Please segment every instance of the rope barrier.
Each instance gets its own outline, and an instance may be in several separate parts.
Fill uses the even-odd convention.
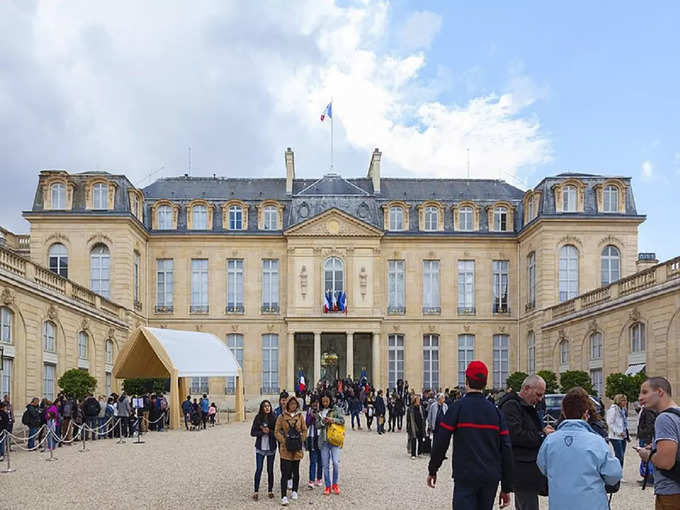
[[[31,436],[25,437],[16,436],[6,430],[2,431],[13,439],[15,439],[15,445],[17,441],[25,442],[38,436],[41,431],[47,426],[43,424],[37,431],[36,433]]]

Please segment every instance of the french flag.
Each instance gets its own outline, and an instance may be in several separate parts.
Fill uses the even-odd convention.
[[[333,310],[333,300],[332,293],[329,289],[325,294],[324,297],[324,313],[327,313]]]
[[[324,121],[326,117],[332,119],[332,103],[333,102],[329,103],[328,104],[322,112],[320,118],[322,122]]]
[[[341,291],[338,296],[338,309],[346,314],[347,312],[346,293]]]

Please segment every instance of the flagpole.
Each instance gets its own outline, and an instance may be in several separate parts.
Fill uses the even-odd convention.
[[[333,119],[334,115],[332,111],[332,106],[333,98],[331,98],[331,103],[330,101],[331,107],[331,163],[330,168],[331,172],[332,172],[334,168],[333,141]]]

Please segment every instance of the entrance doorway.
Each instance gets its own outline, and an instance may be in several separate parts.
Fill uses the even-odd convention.
[[[365,374],[368,382],[374,384],[372,369],[372,333],[355,333],[353,339],[353,370],[351,374],[354,380],[361,380],[362,374]]]
[[[306,386],[311,387],[315,384],[314,377],[314,337],[313,333],[296,333],[294,341],[294,385],[297,386],[299,380],[300,372],[304,375]],[[294,388],[289,388],[288,391],[294,390]]]

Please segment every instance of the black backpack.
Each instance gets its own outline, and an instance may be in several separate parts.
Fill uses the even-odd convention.
[[[300,433],[295,426],[296,420],[292,424],[288,420],[289,428],[285,441],[286,450],[290,453],[295,453],[302,450],[302,441]]]
[[[28,409],[26,409],[23,414],[22,417],[22,424],[29,427],[30,417]]]

